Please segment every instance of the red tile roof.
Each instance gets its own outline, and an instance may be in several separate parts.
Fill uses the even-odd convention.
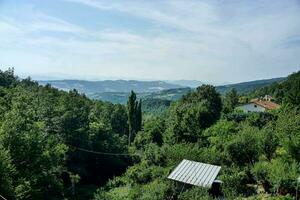
[[[254,100],[251,100],[251,102],[256,104],[257,105],[261,106],[268,110],[272,110],[277,109],[281,106],[273,102],[269,101],[260,100],[256,99],[252,99]]]

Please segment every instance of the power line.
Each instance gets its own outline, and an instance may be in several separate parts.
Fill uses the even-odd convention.
[[[8,200],[5,198],[4,198],[0,193],[0,197],[4,200]]]
[[[82,148],[71,145],[67,145],[69,146],[76,149],[84,152],[91,153],[99,155],[103,155],[116,156],[140,156],[140,154],[135,154],[137,153],[133,154],[123,153],[119,153],[103,152],[95,151]]]

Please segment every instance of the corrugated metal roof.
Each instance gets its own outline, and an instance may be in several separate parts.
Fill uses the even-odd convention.
[[[184,159],[174,170],[168,177],[168,179],[171,179],[177,181],[182,182],[193,185],[210,188],[213,182],[216,178],[221,168],[222,167],[193,161],[187,160]]]

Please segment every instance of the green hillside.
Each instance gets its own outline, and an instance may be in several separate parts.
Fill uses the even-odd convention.
[[[300,96],[298,96],[300,89],[300,72],[298,72],[292,74],[288,76],[288,78],[284,81],[275,82],[269,85],[255,90],[248,96],[253,97],[258,97],[263,96],[266,94],[268,94],[274,97],[275,101],[281,104],[288,100],[286,99],[290,99],[289,102],[299,106],[300,102]]]
[[[225,94],[231,90],[234,89],[239,93],[243,93],[244,94],[256,89],[264,87],[273,83],[280,82],[284,81],[286,78],[282,78],[275,78],[271,79],[259,80],[247,82],[238,83],[234,84],[230,84],[216,87],[218,92],[222,94]]]
[[[130,151],[135,152],[142,152],[140,157],[122,176],[116,177],[104,187],[99,189],[95,196],[95,200],[106,199],[177,199],[182,200],[213,199],[209,190],[193,186],[186,186],[166,178],[175,167],[184,159],[219,165],[222,167],[218,180],[222,180],[222,195],[227,199],[295,199],[296,189],[296,181],[300,174],[300,155],[298,150],[300,146],[300,118],[298,97],[300,93],[299,86],[300,77],[298,73],[290,76],[279,85],[284,88],[282,93],[284,101],[281,110],[263,113],[235,113],[234,110],[223,112],[222,103],[232,101],[239,96],[226,95],[222,100],[214,87],[206,85],[201,86],[197,90],[186,95],[171,105],[166,114],[144,121],[144,129],[136,135]]]
[[[172,102],[167,99],[174,91],[160,93],[162,98],[139,101],[133,92],[130,96],[130,103],[126,105],[116,104],[90,99],[74,90],[67,92],[58,90],[48,85],[42,86],[28,78],[21,80],[15,76],[13,70],[0,71],[0,194],[7,199],[77,199],[114,200],[153,199],[158,200],[171,199],[184,200],[213,199],[211,191],[205,188],[184,185],[166,178],[171,171],[184,159],[219,165],[221,169],[218,179],[222,181],[220,197],[228,199],[259,199],[264,198],[294,200],[298,186],[296,181],[300,174],[300,72],[292,74],[285,80],[247,94],[252,95],[261,94],[265,91],[282,98],[282,105],[280,109],[263,113],[241,113],[229,108],[237,103],[239,95],[226,95],[222,97],[212,85],[203,85]],[[154,109],[160,112],[150,116],[142,114],[141,107],[145,109]]]

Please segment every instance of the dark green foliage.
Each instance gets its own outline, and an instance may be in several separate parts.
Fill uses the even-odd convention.
[[[18,188],[28,188],[28,198],[42,198],[43,196],[51,193],[54,196],[59,195],[62,190],[62,181],[60,177],[62,173],[67,147],[62,141],[59,135],[48,134],[46,130],[46,122],[39,118],[41,114],[39,108],[38,99],[36,99],[35,93],[25,90],[21,87],[17,87],[11,91],[11,109],[5,114],[5,118],[2,122],[0,133],[1,137],[1,142],[4,148],[8,149],[12,158],[12,162],[16,169],[17,176],[21,179],[14,180]]]
[[[64,92],[53,89],[50,85],[40,86],[29,78],[19,81],[14,75],[12,70],[0,72],[1,85],[0,90],[0,175],[0,194],[9,199],[62,199],[77,196],[81,190],[81,185],[104,184],[109,177],[121,173],[127,166],[130,160],[126,158],[102,156],[81,151],[80,148],[96,151],[121,153],[127,151],[127,114],[125,106],[109,104],[98,101],[93,101],[80,94],[75,90],[68,92]],[[75,181],[74,177],[79,177]]]
[[[235,138],[230,141],[226,148],[226,150],[232,162],[240,166],[244,166],[250,164],[252,165],[258,160],[259,156],[261,150],[259,144],[259,139],[257,134],[258,130],[254,128],[245,126],[247,127],[243,127],[239,133]]]
[[[13,86],[17,83],[17,79],[14,75],[14,69],[12,68],[10,68],[6,71],[4,71],[0,70],[0,86],[8,88],[7,87]]]
[[[190,93],[182,98],[182,102],[185,103],[193,103],[198,102],[200,101],[204,103],[204,104],[208,109],[212,116],[212,121],[209,122],[212,123],[217,120],[220,116],[220,113],[222,109],[222,104],[221,99],[219,93],[217,93],[214,87],[210,85],[203,85],[197,88],[196,92],[192,93]]]
[[[271,191],[275,195],[272,199],[290,199],[295,195],[296,179],[299,174],[299,132],[299,111],[293,106],[284,107],[278,111],[262,113],[252,113],[248,114],[235,112],[233,109],[223,110],[222,117],[218,122],[222,106],[220,96],[209,86],[202,86],[193,93],[188,94],[178,101],[171,105],[167,113],[163,115],[164,119],[152,118],[144,122],[144,130],[138,133],[134,142],[134,149],[142,154],[136,164],[128,169],[124,175],[113,180],[109,188],[97,193],[113,199],[159,199],[209,199],[213,198],[204,190],[194,186],[184,187],[179,183],[171,181],[163,181],[160,177],[166,177],[183,159],[187,159],[207,163],[221,165],[222,169],[218,178],[223,181],[221,188],[226,199],[233,199],[246,198],[259,199],[258,191],[263,188],[269,198]],[[236,105],[237,97],[233,90],[232,97],[228,97],[227,105]],[[168,191],[172,191],[171,195],[166,196]]]
[[[235,137],[239,130],[238,123],[231,121],[221,120],[216,123],[216,124],[205,130],[204,134],[207,136],[207,140],[209,141],[212,156],[215,156],[215,161],[217,161],[217,163],[225,163],[229,162],[228,159],[229,156],[227,151],[226,150],[229,141],[230,141],[235,138]]]
[[[286,85],[289,89],[286,96],[285,95],[285,99],[284,99],[286,104],[298,107],[300,106],[300,72],[298,72],[293,74],[288,77],[289,82],[284,84],[286,84]]]
[[[272,159],[275,154],[275,152],[279,145],[279,138],[277,134],[274,134],[275,128],[271,125],[266,125],[260,132],[259,140],[262,152],[267,159],[270,160]]]
[[[282,108],[273,112],[244,114],[232,111],[237,99],[236,91],[230,92],[225,99],[223,110],[220,96],[212,86],[204,85],[175,102],[170,107],[163,115],[145,118],[142,125],[142,102],[137,100],[135,93],[130,96],[127,108],[123,105],[91,100],[77,91],[64,92],[53,89],[50,85],[40,86],[30,79],[18,80],[12,70],[0,73],[1,84],[0,92],[0,194],[9,199],[89,199],[93,197],[97,199],[152,199],[212,199],[208,192],[198,187],[190,186],[166,179],[169,173],[184,159],[219,165],[222,167],[219,177],[223,182],[221,188],[225,199],[235,199],[239,198],[260,199],[258,192],[262,187],[267,196],[274,195],[271,199],[293,199],[296,191],[296,180],[300,173],[300,134],[300,118],[297,102],[298,90],[290,83],[296,83],[299,77],[298,73],[291,75],[286,81],[276,84],[279,89],[274,89],[284,102]],[[133,133],[132,138],[133,144],[128,148],[128,133]],[[101,153],[125,153],[126,156],[105,155]],[[100,188],[93,196],[96,186]]]
[[[223,118],[229,121],[241,122],[245,120],[249,115],[247,113],[241,112],[230,112],[232,113],[227,113],[223,115]]]
[[[123,105],[117,104],[118,105],[114,106],[114,110],[112,112],[110,118],[111,116],[111,120],[112,131],[121,135],[127,135],[128,133],[127,113],[126,109]]]
[[[14,194],[13,181],[13,176],[15,173],[15,168],[12,163],[12,160],[8,151],[6,150],[1,146],[0,147],[0,175],[1,173],[0,180],[0,187],[1,195],[2,195],[8,199],[11,198],[13,198]]]
[[[238,103],[239,97],[236,90],[234,89],[233,89],[226,93],[226,94],[224,98],[223,109],[224,113],[229,113],[233,111],[237,105]]]
[[[172,197],[173,193],[171,183],[166,180],[161,179],[157,179],[150,183],[142,186],[143,187],[136,187],[136,189],[130,192],[129,197],[129,199],[150,200],[154,200],[169,199]]]
[[[213,198],[209,195],[208,191],[202,188],[197,188],[195,187],[191,189],[184,192],[178,196],[178,200],[196,200],[200,199],[205,200],[213,200]]]
[[[152,143],[156,144],[160,146],[163,144],[163,134],[165,130],[164,124],[162,120],[163,119],[156,118],[158,119],[153,119],[146,121],[144,128],[144,130],[139,132],[138,133],[135,138],[134,142],[134,146],[138,149],[140,149],[147,145],[148,144]]]
[[[142,109],[141,104],[142,104],[141,100],[139,101],[137,101],[136,94],[132,91],[130,96],[129,96],[127,104],[128,114],[129,133],[129,146],[134,139],[137,132],[141,130],[142,122]]]
[[[142,130],[142,100],[140,99],[136,106],[136,130],[138,131]]]
[[[271,184],[273,186],[272,190],[278,194],[282,194],[284,195],[288,193],[294,195],[296,190],[297,178],[299,177],[300,169],[300,164],[294,161],[288,161],[282,158],[278,158],[273,160],[272,160],[268,168],[268,180]]]
[[[299,107],[300,103],[300,71],[290,75],[283,81],[278,82],[262,88],[256,90],[249,94],[250,98],[254,98],[266,95],[266,94],[270,95],[275,98],[275,102],[279,103],[280,104],[287,104],[293,107]]]
[[[203,85],[198,88],[196,92],[190,93],[185,96],[178,102],[171,107],[168,121],[169,127],[168,129],[169,135],[166,136],[166,140],[169,140],[169,142],[182,142],[180,141],[194,142],[201,138],[202,131],[207,128],[215,122],[220,117],[220,113],[222,109],[222,105],[220,95],[216,92],[214,87],[209,85]]]
[[[160,99],[145,99],[144,101],[143,99],[142,109],[144,113],[148,113],[156,115],[159,115],[166,111],[170,106],[171,105],[171,101],[170,100]]]
[[[258,113],[251,113],[248,115],[247,116],[246,121],[250,126],[254,126],[260,128],[264,127],[267,123],[276,119],[276,115],[270,112],[260,112]]]
[[[220,178],[223,182],[222,186],[222,190],[225,196],[229,199],[234,199],[240,196],[247,196],[255,194],[253,188],[247,187],[247,183],[249,183],[249,178],[246,170],[244,170],[233,165],[234,166],[230,166],[227,168],[223,169],[223,175],[220,176]]]
[[[288,154],[290,157],[300,162],[300,114],[295,110],[289,110],[287,111],[283,111],[279,117],[278,121],[277,122],[275,130],[280,140],[279,142],[280,144]]]
[[[270,192],[270,187],[271,185],[268,179],[270,165],[269,162],[265,161],[261,161],[256,163],[255,164],[251,170],[252,175],[253,173],[254,178],[258,184],[262,185],[263,188],[265,192]]]

